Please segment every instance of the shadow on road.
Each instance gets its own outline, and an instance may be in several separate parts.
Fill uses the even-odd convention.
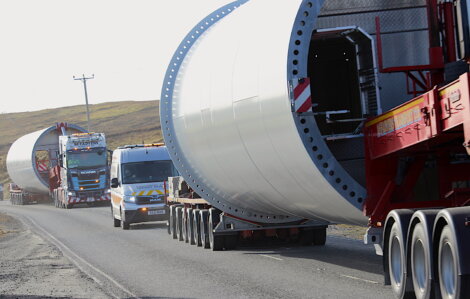
[[[376,255],[373,247],[362,244],[362,242],[340,237],[328,237],[327,242],[324,246],[302,246],[298,244],[288,244],[284,243],[278,244],[268,242],[262,245],[257,244],[254,246],[241,246],[239,250],[254,252],[246,252],[243,254],[254,254],[252,255],[265,254],[280,258],[285,257],[303,259],[309,259],[357,270],[381,275],[383,274],[382,257]]]
[[[167,225],[166,222],[151,222],[147,223],[140,223],[132,224],[130,227],[131,230],[137,230],[156,229],[167,229]]]

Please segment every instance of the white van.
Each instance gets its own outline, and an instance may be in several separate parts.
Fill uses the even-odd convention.
[[[177,171],[174,167],[165,144],[147,144],[143,145],[128,145],[118,148],[113,152],[111,168],[111,209],[115,227],[121,226],[124,230],[129,229],[131,223],[137,223],[151,221],[160,221],[168,219],[168,211],[164,199],[165,192],[164,183],[169,177],[177,175]]]

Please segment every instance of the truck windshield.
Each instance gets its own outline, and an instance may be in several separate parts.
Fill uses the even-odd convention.
[[[172,161],[168,160],[163,161],[144,161],[140,162],[126,163],[122,164],[122,180],[123,184],[145,183],[152,182],[162,182],[167,180],[169,176],[172,176],[173,166]]]
[[[95,152],[91,151],[92,152],[67,152],[67,168],[84,168],[100,166],[105,166],[107,162],[106,155],[106,151],[99,151]]]

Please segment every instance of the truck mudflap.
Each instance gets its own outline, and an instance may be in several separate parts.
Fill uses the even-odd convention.
[[[111,198],[110,194],[105,194],[99,197],[92,197],[94,196],[83,198],[85,197],[81,197],[69,196],[68,203],[71,204],[80,203],[95,202],[99,202],[110,201],[111,199]]]

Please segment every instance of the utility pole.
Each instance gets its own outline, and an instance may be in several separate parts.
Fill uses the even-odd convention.
[[[88,102],[87,87],[86,81],[92,79],[94,79],[94,74],[90,77],[85,77],[84,73],[83,75],[82,73],[82,77],[78,77],[77,79],[74,75],[73,78],[75,80],[79,80],[83,82],[84,88],[86,105],[87,123],[87,129],[89,133],[90,131],[90,119]]]

